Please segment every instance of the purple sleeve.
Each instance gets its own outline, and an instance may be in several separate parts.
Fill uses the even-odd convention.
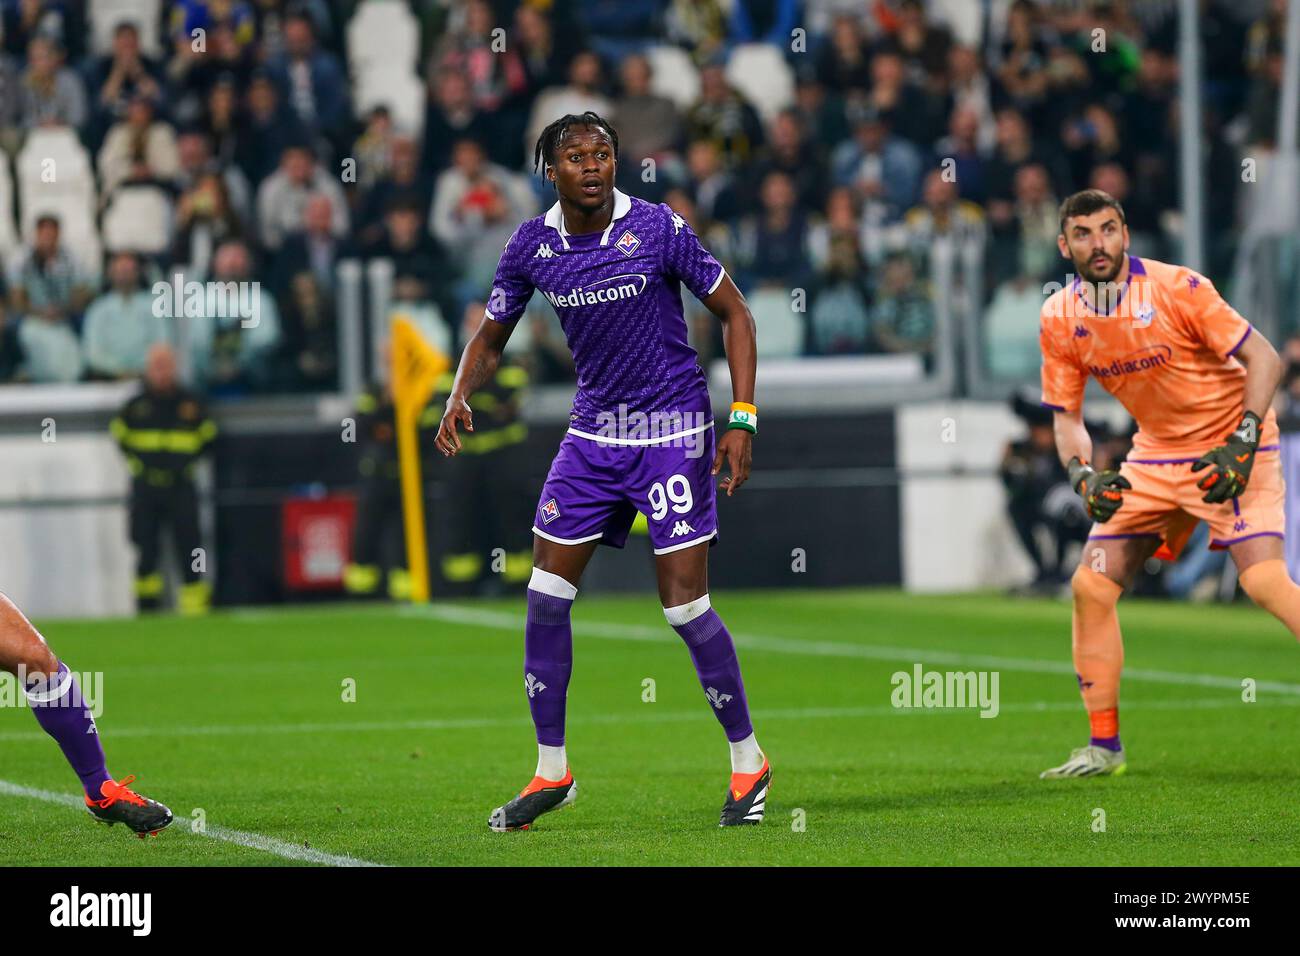
[[[486,310],[487,317],[495,321],[507,324],[517,321],[523,313],[532,295],[534,288],[524,267],[525,261],[521,255],[520,230],[517,229],[508,240],[499,260]]]
[[[724,268],[703,246],[690,225],[665,204],[659,204],[667,221],[664,242],[664,264],[666,273],[679,279],[698,299],[702,300],[717,289],[725,272]]]

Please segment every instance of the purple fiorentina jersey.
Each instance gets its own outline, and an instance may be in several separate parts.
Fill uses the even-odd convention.
[[[654,205],[615,189],[613,217],[605,231],[575,236],[566,232],[558,201],[546,214],[523,222],[507,242],[499,263],[487,311],[489,319],[511,324],[520,318],[535,288],[554,306],[576,364],[578,386],[569,421],[574,432],[606,436],[631,413],[633,422],[652,415],[664,424],[683,412],[689,422],[712,417],[705,376],[689,343],[679,285],[701,299],[716,290],[725,270],[703,246],[689,225],[665,204]],[[671,429],[658,429],[658,437],[667,437]]]

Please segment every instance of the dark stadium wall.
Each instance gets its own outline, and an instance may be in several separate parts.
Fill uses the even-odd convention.
[[[898,586],[901,582],[899,493],[893,411],[812,418],[771,416],[755,444],[754,467],[748,484],[732,498],[719,495],[720,538],[710,558],[710,588],[827,587],[858,585]],[[221,435],[215,455],[217,603],[227,605],[338,598],[338,593],[301,594],[290,591],[285,582],[281,520],[282,504],[290,498],[353,493],[357,486],[356,460],[350,447],[342,453],[337,430]],[[634,534],[623,551],[601,548],[583,580],[584,591],[654,590],[654,576],[648,538]],[[523,513],[531,513],[547,467],[563,434],[561,425],[532,427],[518,486],[528,498]],[[443,471],[451,462],[431,462],[426,501],[432,526],[439,507],[451,507]]]

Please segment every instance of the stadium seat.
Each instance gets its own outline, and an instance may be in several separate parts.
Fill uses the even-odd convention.
[[[8,154],[0,150],[0,263],[6,262],[19,243],[15,220],[14,187]]]
[[[95,0],[87,6],[91,24],[91,47],[95,55],[111,55],[113,32],[119,23],[128,21],[133,23],[138,30],[142,53],[155,58],[163,52],[159,28],[160,24],[162,0]]]
[[[650,46],[644,51],[652,70],[651,88],[653,93],[669,98],[681,109],[686,110],[698,99],[700,84],[698,72],[689,55],[680,47],[669,45]]]
[[[759,358],[787,358],[801,355],[804,348],[804,314],[793,310],[789,294],[783,290],[759,288],[747,297],[755,322],[757,333],[757,349]]]
[[[102,223],[102,235],[105,248],[110,252],[125,250],[154,254],[163,252],[170,245],[170,228],[172,217],[171,201],[163,190],[154,186],[137,186],[124,186],[116,192],[104,213]]]
[[[416,75],[404,66],[391,66],[387,64],[372,64],[361,69],[357,75],[354,87],[355,104],[359,115],[363,115],[374,107],[382,105],[387,107],[395,126],[407,133],[417,136],[422,132],[424,119],[425,95],[424,85]]]
[[[420,32],[418,23],[406,4],[400,0],[371,0],[361,4],[346,28],[349,71],[356,77],[369,68],[382,65],[396,71],[417,72]]]
[[[743,94],[759,113],[765,124],[770,122],[777,113],[794,102],[794,75],[777,47],[762,43],[738,45],[730,55],[726,69],[726,77],[729,83]]]
[[[21,214],[20,230],[23,241],[32,241],[37,219],[44,213],[59,217],[63,241],[87,266],[97,264],[100,246],[95,224],[96,204],[96,186],[89,155],[73,130],[66,128],[38,128],[30,133],[17,159],[16,168],[17,195]]]

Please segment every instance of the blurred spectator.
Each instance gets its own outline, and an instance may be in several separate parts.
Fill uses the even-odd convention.
[[[129,107],[136,97],[143,96],[156,107],[163,102],[163,92],[159,81],[160,73],[158,66],[143,55],[140,48],[139,30],[136,24],[128,21],[119,23],[114,30],[111,53],[92,63],[87,73],[87,86],[96,96],[94,120],[89,129],[91,146],[97,145],[104,134],[112,125],[126,119]]]
[[[574,32],[567,30],[557,30],[549,16],[536,6],[522,3],[514,13],[514,32],[529,89],[538,90],[562,84],[565,80],[569,64],[577,48]]]
[[[487,112],[495,112],[526,91],[528,79],[522,59],[514,45],[507,44],[502,48],[494,42],[493,31],[507,24],[497,24],[491,5],[485,0],[466,0],[452,9],[450,20],[434,51],[433,61],[439,71],[451,69],[469,80],[471,101],[475,109]]]
[[[38,36],[50,39],[65,50],[72,46],[71,52],[75,56],[80,55],[81,34],[85,28],[83,4],[70,4],[60,0],[11,0],[0,7],[0,33],[7,51],[12,55],[21,56],[33,38]]]
[[[374,182],[388,173],[391,165],[393,144],[396,136],[391,116],[386,106],[375,106],[366,119],[364,128],[353,144],[349,156],[357,163],[356,178],[358,189],[365,190],[372,186]]]
[[[978,151],[986,157],[992,150],[996,141],[996,124],[993,107],[994,91],[988,72],[983,68],[978,51],[970,47],[955,45],[949,49],[948,59],[947,110],[949,114],[958,109],[969,111],[974,115],[976,124],[975,141]]]
[[[175,97],[173,115],[188,121],[197,116],[215,84],[228,78],[238,88],[242,88],[248,80],[257,48],[252,6],[242,0],[225,0],[216,4],[190,0],[172,6],[171,38],[172,56],[167,66],[167,79]],[[204,30],[203,43],[199,43],[195,30]]]
[[[11,308],[16,316],[35,316],[51,321],[65,321],[79,314],[92,295],[98,277],[85,269],[62,242],[60,220],[52,215],[42,215],[37,219],[34,240],[31,246],[21,249],[11,264],[8,284]]]
[[[924,4],[918,0],[901,0],[897,7],[897,22],[895,28],[888,33],[881,44],[880,49],[899,55],[911,80],[937,94],[943,90],[947,70],[951,36],[945,27],[930,23],[927,19]]]
[[[240,138],[247,130],[239,111],[238,89],[232,76],[221,76],[212,85],[207,93],[198,123],[208,136],[213,158],[225,168],[238,163],[252,185],[256,185],[240,158],[244,153],[240,145]],[[274,157],[261,157],[261,163],[268,163],[273,166],[278,156],[278,151]],[[264,81],[271,90],[270,97],[274,100],[274,92],[269,81]]]
[[[263,181],[257,192],[257,211],[263,245],[272,252],[277,251],[287,234],[301,227],[305,206],[314,195],[324,195],[331,203],[331,228],[334,235],[341,238],[346,234],[349,223],[348,205],[339,180],[319,165],[309,147],[301,143],[287,145],[281,155],[279,169]]]
[[[829,184],[829,165],[822,145],[808,138],[798,110],[786,109],[776,115],[771,125],[769,138],[760,151],[751,173],[753,181],[761,182],[769,172],[777,171],[785,173],[795,185],[799,205],[806,209],[818,210],[824,207]]]
[[[212,279],[207,284],[205,299],[200,315],[190,318],[189,333],[191,367],[197,386],[217,393],[234,394],[267,389],[271,384],[275,354],[281,343],[281,324],[275,299],[253,279],[253,261],[247,246],[237,240],[224,242],[214,253]]]
[[[759,212],[742,218],[737,231],[736,255],[738,271],[738,282],[745,292],[756,286],[769,285],[783,289],[808,288],[812,277],[811,250],[813,228],[808,216],[798,205],[793,182],[787,174],[773,171],[762,180],[759,196]]]
[[[86,94],[81,81],[75,71],[65,66],[63,50],[55,41],[39,35],[30,40],[27,51],[27,68],[22,77],[19,101],[19,122],[27,130],[40,126],[60,126],[81,127],[87,120]]]
[[[118,252],[111,257],[108,267],[109,289],[93,301],[86,311],[83,328],[85,363],[89,377],[113,380],[137,376],[144,370],[147,352],[154,343],[168,341],[171,336],[168,319],[155,313],[153,297],[141,284],[141,269],[138,257],[131,252]]]
[[[535,205],[529,184],[522,177],[488,161],[481,145],[471,140],[461,140],[454,147],[452,165],[436,181],[429,223],[430,231],[454,257],[470,295],[485,297],[494,277],[499,254],[520,221],[533,215]]]
[[[537,140],[545,127],[559,116],[572,113],[579,115],[589,110],[603,116],[613,116],[613,102],[605,95],[601,60],[593,51],[582,51],[575,55],[570,64],[567,85],[543,89],[534,100],[523,141],[526,156],[531,157]]]
[[[675,158],[671,153],[681,145],[683,133],[682,119],[676,106],[670,99],[651,92],[651,66],[643,55],[633,55],[624,60],[620,69],[622,91],[612,108],[619,125],[619,178],[622,189],[638,191],[644,198],[656,200],[667,176],[660,174],[648,183],[642,179],[644,161],[650,158],[661,168],[672,163]]]
[[[289,364],[287,384],[291,391],[330,392],[338,390],[338,335],[336,311],[333,299],[311,272],[303,271],[294,275],[289,282],[283,319],[284,352]]]
[[[284,53],[268,60],[268,67],[280,90],[282,98],[303,128],[323,135],[337,145],[337,138],[345,132],[349,117],[349,91],[344,70],[336,55],[318,46],[314,21],[306,12],[297,11],[286,14],[283,21]]]
[[[138,92],[131,100],[123,119],[109,130],[98,156],[98,167],[101,183],[101,203],[105,204],[121,185],[149,183],[170,185],[179,172],[179,158],[174,132],[169,124],[156,118],[153,100]]]
[[[700,215],[709,220],[731,221],[739,216],[743,207],[735,176],[725,168],[717,145],[713,140],[701,139],[690,143],[687,152],[687,168],[689,175],[682,185],[689,193]]]
[[[987,185],[987,164],[983,151],[978,144],[980,115],[973,108],[958,106],[950,113],[948,134],[936,142],[935,151],[941,163],[952,170],[960,197],[976,203],[983,203],[986,197]]]
[[[420,274],[397,272],[394,276],[388,319],[390,323],[399,318],[405,318],[413,324],[432,347],[454,365],[456,350],[455,333],[447,314],[435,299],[433,291]],[[428,424],[436,430],[441,419],[440,411],[437,420]],[[484,310],[480,308],[479,318]]]
[[[842,94],[850,91],[865,90],[870,86],[871,75],[867,41],[863,34],[861,18],[847,14],[834,17],[828,39],[817,56],[816,73],[818,80],[827,87]]]
[[[300,225],[286,235],[272,265],[273,285],[277,294],[287,292],[292,279],[303,273],[309,274],[321,290],[330,295],[334,293],[335,273],[338,262],[355,254],[354,248],[349,238],[339,238],[335,233],[332,200],[322,192],[310,196],[304,206]]]
[[[757,111],[727,82],[724,63],[715,60],[702,67],[700,74],[701,89],[699,98],[687,114],[687,133],[690,139],[708,139],[716,145],[727,168],[734,171],[748,163],[764,141],[763,127]]]
[[[275,84],[264,74],[255,74],[250,82],[247,97],[247,111],[237,115],[238,127],[232,131],[236,145],[234,158],[255,189],[273,174],[282,161],[283,153],[292,145],[306,143],[306,131],[291,111],[284,107]],[[227,101],[223,94],[215,104],[210,100],[209,118],[219,116],[210,107],[217,105],[223,117]],[[210,130],[218,141],[227,133],[210,125]],[[218,90],[227,85],[220,84]]]
[[[201,177],[216,171],[224,186],[230,209],[243,221],[249,221],[253,212],[252,191],[246,178],[237,166],[220,162],[213,155],[211,138],[201,127],[190,127],[179,132],[176,140],[178,167],[175,176],[176,187],[182,194],[194,188]]]
[[[508,137],[499,135],[497,126],[489,115],[481,112],[474,104],[469,79],[463,74],[453,69],[442,68],[433,75],[424,124],[422,166],[425,176],[433,176],[450,164],[452,144],[462,139],[473,139],[494,150],[502,149],[501,142]],[[493,152],[493,161],[514,165],[523,157],[517,145],[512,144],[507,147],[507,159]]]
[[[1074,191],[1068,170],[1058,153],[1034,139],[1031,128],[1023,114],[1013,108],[1000,109],[996,115],[996,146],[988,165],[988,215],[995,228],[1002,228],[1010,222],[1014,215],[1015,181],[1018,170],[1028,164],[1040,164],[1048,173],[1053,193],[1064,194]]]
[[[853,129],[853,139],[840,144],[832,158],[833,179],[836,184],[850,186],[864,205],[864,226],[879,227],[895,220],[914,203],[919,194],[923,163],[920,153],[913,144],[903,138],[892,135],[886,116],[877,110],[869,108],[860,113]]]
[[[685,48],[697,64],[703,64],[714,58],[725,47],[727,24],[722,0],[669,0],[665,21],[666,38],[674,44]]]
[[[871,310],[872,331],[878,345],[885,351],[896,353],[923,353],[927,355],[933,350],[935,330],[935,314],[932,294],[926,284],[918,280],[911,256],[904,252],[890,254],[883,263],[881,280]]]
[[[985,369],[991,378],[1001,382],[1025,382],[1037,380],[1042,362],[1036,317],[1044,301],[1043,283],[1023,274],[998,285],[991,302],[984,313],[982,351]]]
[[[908,211],[901,222],[889,232],[888,243],[891,248],[908,250],[918,263],[922,263],[929,278],[950,289],[951,305],[955,310],[976,309],[983,268],[987,229],[983,211],[978,205],[959,198],[956,186],[942,170],[929,171],[924,180],[921,204]]]
[[[442,247],[425,229],[427,205],[421,204],[418,196],[398,196],[391,199],[383,217],[379,236],[365,251],[368,257],[392,259],[395,274],[404,274],[418,277],[431,292],[450,280],[447,255]]]
[[[395,198],[408,198],[423,211],[428,209],[432,200],[432,186],[420,166],[419,146],[411,137],[399,135],[392,138],[389,168],[367,188],[362,188],[356,217],[358,242],[363,246],[372,245],[382,237],[384,212]]]
[[[214,170],[199,174],[192,184],[181,193],[176,208],[171,258],[177,266],[185,268],[190,278],[201,282],[208,276],[214,251],[221,243],[233,239],[249,239],[244,222],[234,208],[229,196],[228,178]]]
[[[885,117],[891,130],[923,150],[929,149],[943,132],[942,100],[907,77],[903,59],[898,53],[883,49],[874,55],[871,62],[871,81],[865,103]]]
[[[861,354],[868,351],[871,340],[871,318],[865,268],[859,253],[856,231],[851,229],[838,231],[830,241],[828,261],[819,276],[809,315],[809,353],[817,355],[846,354]]]

